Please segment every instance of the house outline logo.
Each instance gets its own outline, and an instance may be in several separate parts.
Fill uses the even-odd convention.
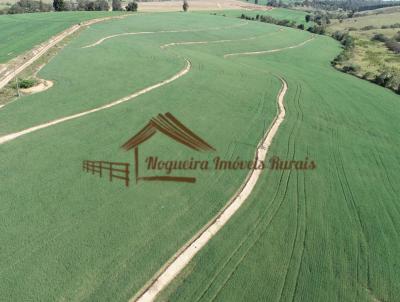
[[[134,150],[135,178],[137,184],[139,180],[146,181],[168,181],[177,182],[196,183],[196,177],[173,176],[169,175],[161,176],[139,176],[139,145],[150,139],[155,134],[159,132],[195,151],[201,152],[216,151],[216,149],[201,138],[182,123],[174,116],[169,112],[163,114],[159,114],[151,119],[139,132],[124,143],[121,147],[126,151]]]

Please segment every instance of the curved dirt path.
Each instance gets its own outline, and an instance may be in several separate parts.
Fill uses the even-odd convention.
[[[61,41],[75,32],[81,28],[100,22],[109,20],[113,19],[124,18],[129,15],[123,15],[121,16],[115,16],[100,18],[89,20],[73,26],[65,30],[59,34],[51,38],[46,42],[40,45],[35,47],[34,49],[15,58],[12,60],[20,60],[24,63],[19,64],[9,63],[4,64],[8,67],[3,68],[2,71],[6,69],[11,69],[3,75],[0,79],[0,90],[6,85],[16,76],[33,63],[38,59],[51,48]],[[23,62],[25,57],[29,56],[32,54],[34,55],[25,62]]]
[[[152,302],[160,292],[167,287],[170,282],[182,271],[191,260],[207,243],[229,220],[237,211],[247,199],[253,190],[263,170],[256,169],[250,171],[245,181],[239,190],[230,200],[217,216],[212,219],[207,225],[182,248],[178,251],[159,273],[150,281],[148,285],[129,301],[131,302]],[[288,88],[285,80],[281,78],[282,86],[277,97],[277,101],[279,109],[277,115],[271,125],[258,145],[255,156],[255,161],[264,161],[270,146],[286,114],[284,106],[284,98]]]
[[[120,104],[128,101],[148,92],[172,82],[178,79],[183,76],[189,72],[191,68],[191,64],[189,60],[185,59],[186,61],[186,66],[180,71],[169,79],[159,82],[153,85],[127,96],[108,104],[86,111],[54,120],[50,122],[31,127],[21,131],[5,135],[0,138],[0,145],[15,139],[19,137],[42,129],[71,120],[79,118],[84,116],[116,106]]]
[[[173,33],[194,32],[198,32],[205,31],[218,30],[229,29],[243,26],[248,24],[248,22],[244,22],[242,23],[224,27],[220,27],[208,28],[198,29],[176,30],[151,31],[135,32],[129,32],[117,34],[112,35],[104,37],[93,43],[82,47],[83,48],[87,48],[94,47],[101,44],[102,43],[107,40],[110,39],[117,37],[131,35],[143,35],[150,34],[169,33]]]
[[[283,29],[279,29],[278,31],[269,33],[241,39],[230,39],[220,40],[200,41],[193,41],[177,42],[173,42],[161,45],[160,48],[164,49],[169,47],[183,45],[188,45],[207,44],[214,44],[230,42],[246,41],[253,40],[279,32],[283,31]]]
[[[259,51],[248,52],[234,53],[226,54],[225,53],[224,58],[236,56],[240,56],[257,55],[271,53],[277,52],[285,50],[297,48],[302,46],[313,40],[315,38],[314,34],[310,39],[307,40],[295,45],[282,48],[269,50]]]

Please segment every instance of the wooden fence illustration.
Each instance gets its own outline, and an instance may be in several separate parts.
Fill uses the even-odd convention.
[[[108,176],[110,181],[114,178],[124,180],[125,182],[125,186],[128,187],[129,185],[129,163],[110,162],[102,161],[96,161],[84,160],[82,164],[82,169],[87,172],[94,174],[98,173],[101,177],[104,175]]]

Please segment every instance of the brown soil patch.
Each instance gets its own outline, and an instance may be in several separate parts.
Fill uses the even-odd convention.
[[[214,10],[244,9],[253,10],[270,10],[272,7],[257,5],[253,4],[235,0],[191,0],[189,3],[189,11]],[[159,12],[178,11],[182,11],[182,1],[156,1],[152,2],[139,2],[138,12]]]

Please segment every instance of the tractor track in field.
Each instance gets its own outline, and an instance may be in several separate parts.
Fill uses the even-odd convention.
[[[315,38],[314,34],[312,37],[298,44],[286,47],[276,49],[268,50],[257,51],[247,52],[234,53],[226,54],[225,53],[224,58],[232,57],[237,56],[241,56],[258,55],[271,53],[283,51],[283,50],[294,49],[303,46],[309,42],[315,39]]]
[[[286,270],[284,281],[280,291],[279,298],[280,302],[288,290],[288,286],[291,290],[290,283],[290,274],[291,268],[296,269],[296,278],[293,280],[294,284],[297,284],[301,263],[296,263],[295,255],[296,249],[300,249],[300,254],[303,255],[304,250],[300,247],[304,247],[305,233],[305,227],[306,221],[304,215],[304,204],[301,204],[300,195],[299,188],[300,190],[299,181],[299,175],[297,172],[296,187],[296,224],[295,235],[292,244],[289,261],[287,265]],[[304,115],[300,103],[300,99],[302,91],[301,85],[298,85],[294,99],[294,109],[296,109],[296,120],[293,126],[296,130],[296,134],[293,139],[293,143],[294,155],[295,153],[295,147],[296,137],[302,128]],[[294,294],[293,292],[290,297],[285,298],[289,300],[293,300]],[[303,221],[301,221],[301,217],[304,217]]]
[[[5,67],[1,69],[0,76],[0,89],[7,85],[11,80],[28,67],[32,64],[43,55],[50,49],[67,37],[73,34],[78,30],[99,22],[101,22],[113,19],[119,19],[127,17],[129,15],[122,15],[118,16],[114,16],[94,19],[82,22],[76,25],[72,26],[58,34],[52,37],[47,41],[22,54],[5,64]],[[25,57],[31,57],[26,60]],[[1,75],[2,71],[5,74]]]
[[[285,170],[282,170],[279,183],[271,203],[266,208],[262,214],[257,220],[254,225],[239,245],[224,264],[222,269],[218,271],[214,279],[215,280],[222,271],[239,251],[240,248],[245,244],[246,240],[250,240],[251,232],[257,237],[250,242],[250,245],[240,257],[226,277],[220,287],[218,288],[211,301],[215,300],[242,263],[251,251],[265,234],[277,216],[282,207],[288,192],[289,183],[292,175],[292,170],[289,171],[285,181],[282,181],[285,174]],[[290,131],[288,138],[286,158],[289,158],[289,154],[292,153],[291,157],[294,159],[296,150],[295,137],[299,129],[297,126],[298,118],[299,114],[297,114],[297,119]],[[210,284],[203,292],[201,296],[195,301],[198,302],[205,294],[211,288],[212,284]],[[283,195],[275,205],[277,198],[282,186]],[[264,220],[268,220],[265,224],[261,224]],[[293,146],[293,150],[291,153],[291,144]],[[297,88],[295,96],[295,102],[297,94]],[[269,213],[272,213],[269,218],[268,215]],[[256,234],[257,230],[261,233]]]
[[[265,234],[277,216],[282,207],[287,195],[290,181],[292,174],[292,170],[290,170],[286,178],[286,181],[282,182],[283,176],[285,175],[285,171],[282,169],[281,176],[278,186],[275,192],[274,197],[270,204],[264,211],[262,215],[256,222],[249,233],[246,236],[241,243],[242,246],[249,238],[251,232],[255,234],[258,229],[261,233],[257,234],[255,239],[245,251],[244,253],[238,260],[234,265],[233,269],[229,273],[227,277],[224,280],[221,286],[218,288],[216,293],[212,297],[211,301],[214,301],[227,284],[228,282],[251,251]],[[295,157],[295,139],[292,134],[299,132],[295,122],[289,134],[288,140],[286,158],[289,158],[291,140],[293,145],[292,159],[296,158]],[[275,205],[281,186],[284,182],[284,186],[282,186],[283,194],[278,203]],[[264,225],[262,223],[265,218],[269,221]],[[235,251],[235,253],[239,251],[240,245]],[[270,212],[272,213],[270,217],[266,217]],[[207,291],[211,287],[211,283],[208,288],[205,291]],[[233,253],[229,260],[233,259]],[[225,266],[229,263],[225,263],[224,266]]]
[[[190,29],[172,30],[152,31],[132,32],[128,32],[116,34],[104,37],[93,43],[82,47],[83,48],[89,48],[94,47],[101,44],[105,41],[114,38],[123,36],[136,35],[162,34],[163,33],[177,33],[194,32],[198,32],[215,30],[219,30],[230,29],[248,25],[248,22],[241,22],[243,23],[222,27],[207,28],[197,29]]]
[[[149,301],[153,301],[156,297],[186,266],[190,261],[207,243],[230,219],[244,203],[250,195],[254,188],[261,174],[262,170],[255,169],[250,171],[244,182],[236,194],[230,200],[224,208],[200,231],[173,256],[164,266],[130,301],[137,301],[142,302]],[[265,159],[272,141],[285,117],[286,112],[284,105],[284,100],[288,87],[286,82],[283,78],[279,78],[282,85],[277,97],[278,109],[277,115],[271,124],[270,128],[265,133],[256,150],[255,157],[256,161]]]
[[[0,145],[13,140],[21,136],[58,124],[71,120],[75,119],[97,112],[119,105],[146,93],[170,83],[176,80],[185,75],[190,71],[191,67],[191,62],[185,58],[186,66],[175,75],[167,79],[129,95],[105,105],[89,110],[68,116],[57,119],[46,123],[31,127],[18,132],[11,133],[0,137]]]

